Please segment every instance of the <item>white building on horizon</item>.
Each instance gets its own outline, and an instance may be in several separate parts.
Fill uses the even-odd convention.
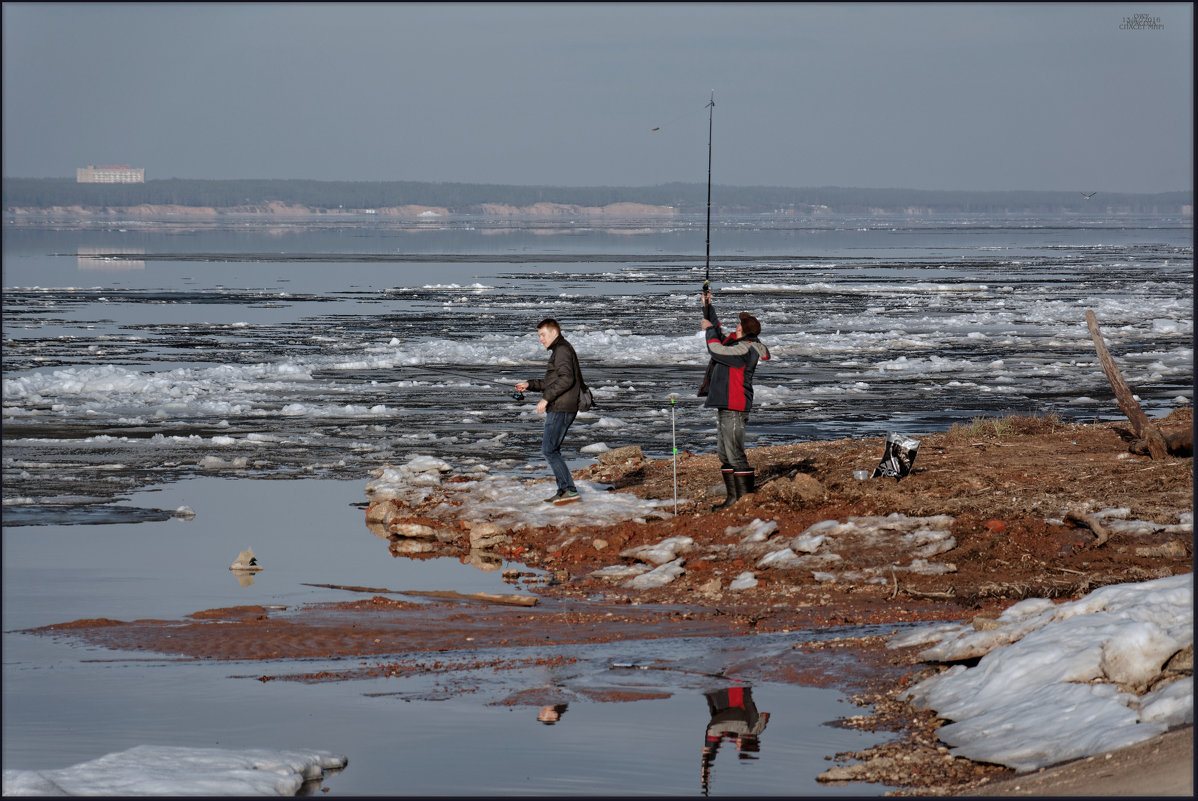
[[[144,168],[135,169],[128,165],[89,165],[87,168],[77,168],[77,183],[144,183]]]

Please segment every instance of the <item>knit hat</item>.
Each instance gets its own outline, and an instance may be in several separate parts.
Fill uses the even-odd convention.
[[[753,316],[746,312],[741,312],[739,316],[742,329],[745,335],[750,336],[758,336],[761,332],[761,326],[759,321]]]

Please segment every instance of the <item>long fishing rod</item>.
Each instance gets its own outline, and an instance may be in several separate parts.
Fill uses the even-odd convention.
[[[705,278],[703,285],[703,291],[705,295],[710,290],[710,240],[711,218],[711,203],[712,147],[713,118],[714,100],[714,90],[712,90],[709,102],[705,107],[709,109],[708,163],[707,182],[706,229],[706,255]],[[663,126],[658,126],[651,129],[654,133],[661,130]]]
[[[711,217],[711,191],[712,157],[712,126],[714,103],[714,91],[712,91],[710,100],[707,106],[709,113],[708,167],[707,176],[706,239],[706,261],[705,280],[703,286],[704,296],[710,291],[710,239]]]

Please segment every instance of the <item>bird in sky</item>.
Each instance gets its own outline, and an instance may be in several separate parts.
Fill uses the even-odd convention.
[[[1093,196],[1097,193],[1096,192],[1092,192],[1088,193],[1083,192],[1081,193],[1084,198],[1088,200]]]

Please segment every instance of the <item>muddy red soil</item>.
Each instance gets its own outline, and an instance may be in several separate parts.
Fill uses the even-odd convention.
[[[759,491],[715,512],[723,492],[716,456],[681,453],[676,464],[680,513],[667,519],[592,527],[521,529],[494,553],[536,569],[547,580],[527,585],[542,601],[532,608],[456,599],[417,603],[395,599],[396,588],[349,588],[359,599],[284,611],[255,607],[204,611],[181,621],[75,621],[37,630],[114,648],[149,651],[187,658],[244,660],[387,655],[441,651],[468,658],[471,649],[550,643],[563,644],[663,637],[727,635],[994,617],[1011,604],[1026,597],[1077,598],[1100,586],[1193,572],[1193,535],[1176,523],[1193,509],[1193,457],[1155,460],[1130,452],[1121,424],[1063,424],[1052,416],[995,420],[922,437],[912,472],[904,478],[855,479],[854,471],[874,469],[884,449],[881,437],[763,447],[749,451]],[[886,649],[884,634],[798,642],[789,654],[751,667],[757,679],[837,687],[863,708],[839,725],[894,733],[894,740],[863,753],[836,755],[855,770],[850,780],[882,782],[905,794],[952,794],[1010,776],[1011,770],[952,757],[935,736],[941,721],[896,699],[903,688],[943,666],[921,664],[914,649]],[[956,547],[938,557],[954,566],[950,572],[887,571],[888,566],[910,563],[912,555],[876,542],[839,542],[836,574],[858,578],[815,580],[811,570],[754,569],[755,558],[712,547],[737,544],[741,535],[727,531],[757,519],[777,522],[780,537],[791,539],[816,522],[895,514],[919,517],[949,514]],[[620,551],[683,535],[710,549],[706,558],[687,560],[685,575],[664,587],[635,591],[588,574],[621,561]],[[576,470],[575,476],[648,498],[674,498],[674,462],[633,459]],[[394,661],[286,678],[317,681],[431,669],[427,662]],[[1100,531],[1094,512],[1122,507],[1125,519],[1161,524],[1155,534]],[[432,555],[470,558],[466,530],[458,541],[441,543]],[[1168,431],[1193,427],[1191,412],[1181,408],[1159,423]],[[742,592],[729,589],[732,578],[752,569],[759,584]],[[431,510],[413,507],[403,511],[416,519]]]

